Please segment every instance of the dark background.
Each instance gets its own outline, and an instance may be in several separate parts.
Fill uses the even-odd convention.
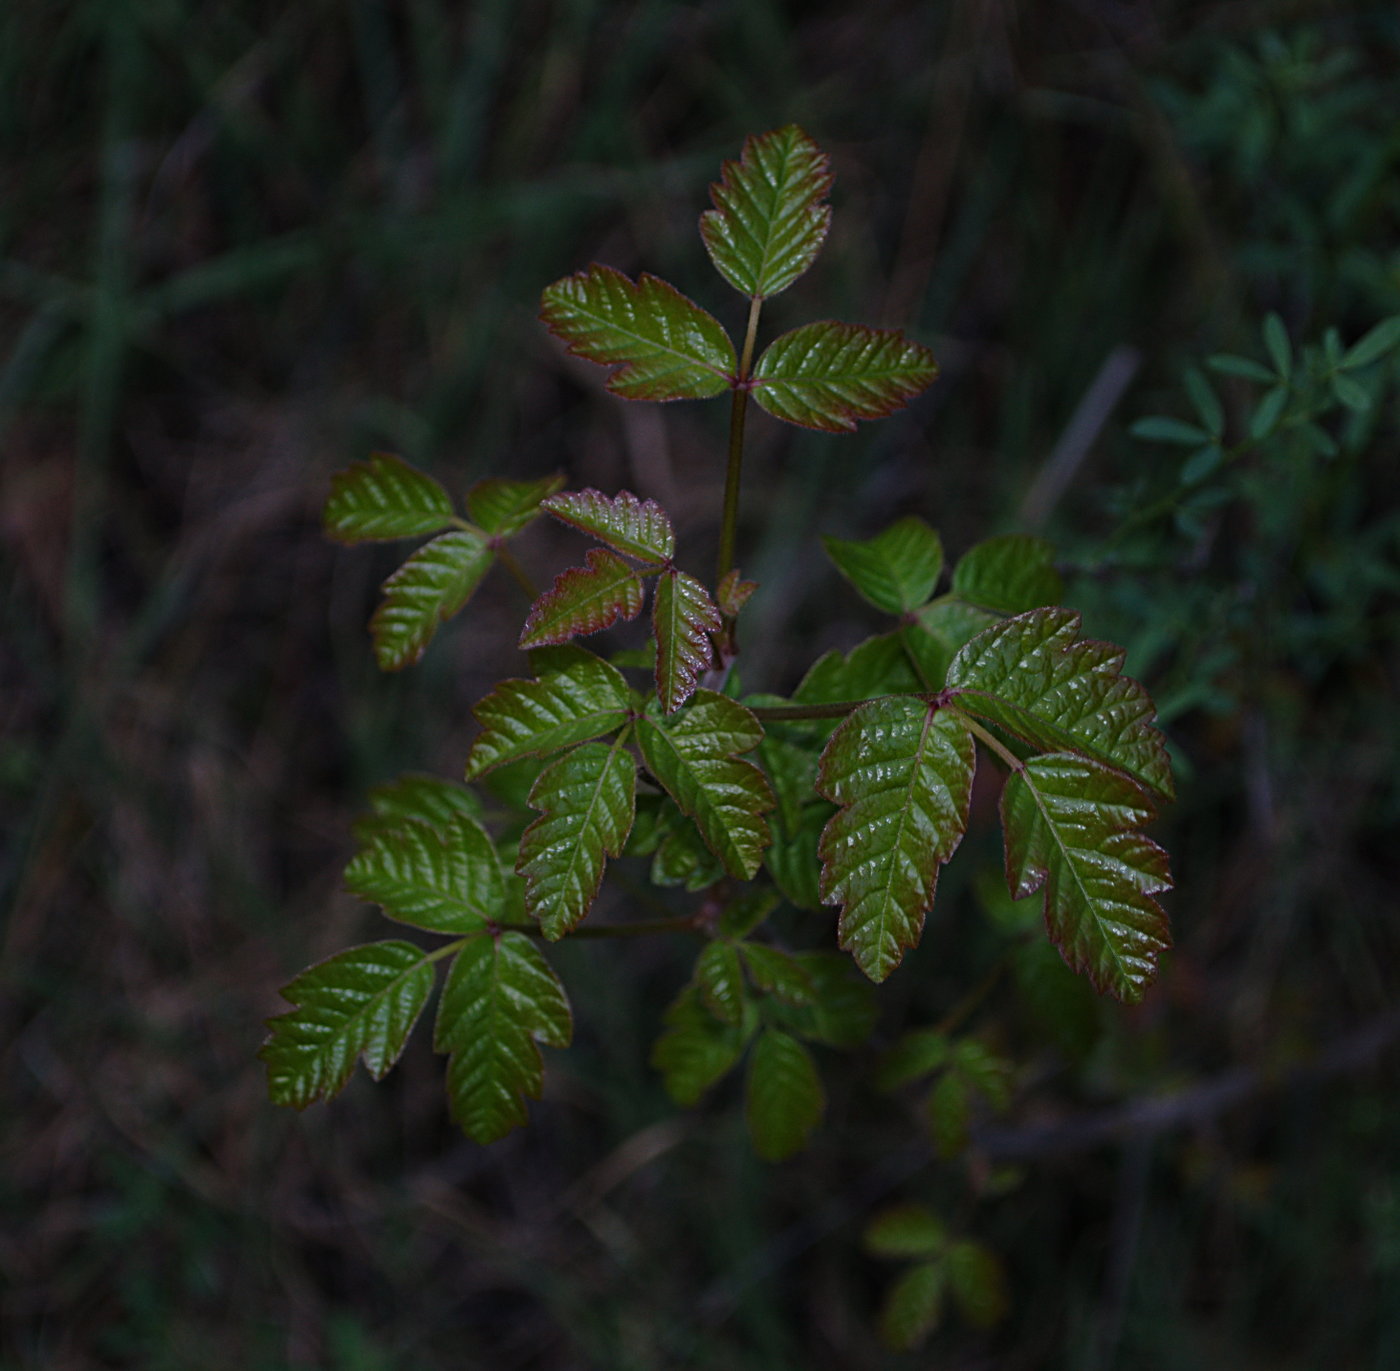
[[[13,0],[0,11],[0,900],[0,1365],[10,1368],[750,1368],[1384,1368],[1400,1365],[1400,1119],[1397,1083],[1397,409],[1386,363],[1365,416],[1330,415],[1343,455],[1326,462],[1284,438],[1248,455],[1188,509],[1171,495],[1181,451],[1127,435],[1142,413],[1190,417],[1180,369],[1222,348],[1261,357],[1260,320],[1276,310],[1299,345],[1334,325],[1348,343],[1400,307],[1400,22],[1391,4],[880,1],[864,4],[317,0],[288,4]],[[685,566],[711,566],[722,478],[724,406],[622,406],[534,320],[540,288],[593,259],[662,274],[739,329],[742,305],[711,271],[693,229],[708,183],[744,137],[795,120],[833,155],[835,227],[818,266],[769,310],[765,330],[826,316],[905,327],[939,355],[944,377],[905,415],[838,440],[752,417],[740,561],[760,582],[744,663],[749,687],[786,690],[821,650],[874,630],[820,554],[816,533],[867,537],[900,512],[924,514],[955,554],[989,533],[1039,527],[1055,538],[1090,629],[1125,643],[1172,736],[1182,798],[1155,831],[1174,854],[1176,950],[1142,1008],[1097,1007],[1078,1047],[1039,1036],[1004,990],[971,1022],[1022,1064],[1015,1104],[959,1163],[932,1161],[916,1100],[871,1095],[871,1052],[821,1057],[833,1107],[810,1152],[778,1168],[752,1159],[733,1088],[678,1116],[645,1061],[662,1009],[687,975],[687,947],[561,948],[579,1028],[527,1130],[484,1150],[453,1132],[425,1034],[392,1076],[297,1117],[269,1106],[255,1050],[291,973],[385,925],[337,888],[366,789],[408,768],[459,776],[475,698],[523,663],[512,647],[522,607],[495,581],[410,673],[379,676],[363,628],[393,552],[332,549],[317,527],[331,472],[378,447],[404,453],[459,493],[478,477],[566,471],[573,486],[628,487],[674,510]],[[862,1255],[860,1231],[881,1203],[922,1200],[1003,1255],[1012,1313],[989,1335],[950,1319],[923,1355],[882,1353],[872,1330],[892,1269]],[[996,856],[992,832],[971,835],[919,952],[883,990],[878,1046],[945,1013],[985,970],[989,941],[972,889]],[[542,529],[521,550],[544,577],[578,544]],[[1236,432],[1258,392],[1227,382],[1221,390]],[[1071,482],[1051,501],[1036,482],[1058,450]]]

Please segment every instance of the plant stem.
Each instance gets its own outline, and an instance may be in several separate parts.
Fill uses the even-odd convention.
[[[1004,762],[1014,773],[1024,770],[1024,763],[1007,748],[988,730],[952,703],[944,707],[953,709],[959,714],[969,731]]]
[[[962,1024],[981,1004],[995,987],[1010,963],[1010,953],[1005,953],[997,959],[982,979],[963,996],[936,1026],[934,1031],[941,1035],[949,1034]]]
[[[539,597],[539,591],[514,554],[503,545],[496,547],[495,552],[500,564],[516,582],[532,602]]]
[[[755,296],[751,301],[745,338],[732,397],[728,460],[717,573],[717,578],[721,579],[733,568],[738,516],[745,416],[749,389],[748,384],[762,300]]]

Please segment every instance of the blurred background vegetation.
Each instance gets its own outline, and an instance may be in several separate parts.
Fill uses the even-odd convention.
[[[1355,373],[1364,394],[1299,400],[1315,418],[1219,460],[1129,434],[1144,413],[1195,421],[1182,371],[1223,350],[1267,362],[1260,323],[1276,311],[1298,351],[1335,327],[1347,345],[1400,308],[1400,19],[1393,5],[1307,0],[946,0],[700,0],[311,0],[284,6],[250,0],[12,0],[0,9],[0,879],[0,1366],[17,1368],[540,1368],[1359,1368],[1400,1366],[1400,1111],[1396,1107],[1400,558],[1394,358]],[[402,677],[377,674],[363,627],[390,561],[324,544],[317,521],[331,471],[377,447],[402,452],[459,491],[479,476],[566,471],[573,485],[629,486],[677,512],[685,564],[710,566],[722,477],[723,406],[623,407],[545,338],[533,315],[541,286],[593,259],[659,272],[736,326],[738,302],[711,272],[693,229],[709,182],[744,137],[795,120],[835,158],[835,230],[818,267],[770,310],[769,328],[821,315],[903,326],[936,349],[944,377],[907,415],[838,441],[753,418],[740,560],[761,583],[744,664],[749,688],[787,689],[818,652],[870,632],[814,535],[868,536],[900,512],[924,514],[955,554],[988,533],[1031,528],[1054,537],[1090,630],[1126,643],[1171,732],[1182,798],[1156,831],[1174,854],[1176,951],[1141,1009],[1084,1003],[1051,1035],[1027,998],[999,985],[966,1025],[1020,1063],[1010,1113],[980,1124],[965,1158],[936,1161],[917,1100],[869,1090],[875,1050],[948,1012],[999,956],[977,876],[997,862],[990,818],[949,874],[924,945],[887,986],[874,1049],[823,1059],[832,1112],[810,1152],[777,1169],[751,1158],[733,1090],[678,1118],[645,1061],[691,948],[566,946],[559,959],[581,1025],[528,1129],[485,1151],[453,1133],[424,1034],[392,1077],[298,1118],[269,1107],[255,1053],[281,984],[305,964],[383,928],[337,886],[366,788],[409,768],[460,775],[475,698],[518,668],[515,601],[487,596]],[[881,1352],[873,1330],[891,1271],[860,1248],[872,1212],[916,1200],[1001,1252],[1011,1313],[990,1333],[950,1320],[922,1355]],[[1264,386],[1216,373],[1228,434],[1247,433]],[[543,575],[564,555],[543,529],[529,549]]]

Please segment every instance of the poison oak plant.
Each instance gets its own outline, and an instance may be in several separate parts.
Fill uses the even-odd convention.
[[[530,674],[502,682],[474,707],[480,728],[464,764],[469,784],[529,767],[528,818],[494,835],[470,786],[414,774],[372,793],[346,887],[400,923],[443,940],[389,939],[342,951],[297,976],[263,1050],[273,1100],[300,1108],[340,1091],[360,1058],[377,1079],[395,1063],[446,965],[434,1027],[453,1115],[471,1139],[490,1143],[524,1122],[543,1081],[540,1046],[567,1047],[573,1030],[569,998],[545,951],[563,937],[701,936],[693,976],[666,1012],[653,1057],[674,1100],[688,1106],[746,1058],[746,1116],[757,1153],[776,1160],[798,1151],[823,1114],[822,1080],[808,1044],[856,1047],[873,1029],[872,991],[919,941],[940,873],[964,836],[978,761],[1001,774],[1006,884],[1015,900],[1035,896],[1051,943],[1100,991],[1129,1002],[1144,995],[1170,933],[1155,896],[1169,887],[1166,855],[1142,830],[1173,791],[1170,766],[1146,691],[1122,673],[1119,649],[1081,638],[1044,541],[1012,535],[979,544],[945,574],[938,533],[909,516],[866,541],[825,540],[834,567],[892,626],[849,652],[817,660],[790,698],[739,692],[737,624],[755,588],[735,562],[745,418],[750,401],[785,422],[840,434],[906,405],[936,378],[933,355],[898,331],[827,321],[805,324],[758,348],[761,307],[811,266],[829,229],[829,161],[798,127],[751,138],[714,186],[699,232],[718,273],[750,303],[738,348],[717,319],[662,280],[595,265],[546,288],[540,317],[571,353],[611,369],[607,388],[626,400],[730,399],[730,439],[718,562],[711,584],[678,565],[672,523],[664,509],[629,492],[563,491],[559,479],[483,481],[458,510],[441,484],[392,455],[376,455],[336,476],[325,511],[326,532],[339,542],[426,539],[388,580],[370,628],[379,665],[394,670],[412,663],[497,564],[528,588],[513,540],[542,515],[564,522],[593,544],[530,607],[520,638]],[[961,1147],[973,1096],[1003,1106],[1010,1093],[1009,1067],[972,1040],[915,1033],[886,1065],[886,1087],[927,1076],[939,1151]],[[978,1274],[991,1258],[921,1217],[913,1239],[891,1220],[871,1238],[878,1251],[920,1259],[910,1281],[925,1304],[946,1279],[978,1320],[993,1318],[1000,1296]],[[611,859],[650,856],[652,880],[693,903],[673,918],[598,925],[587,921]],[[785,946],[769,918],[783,905],[838,912],[836,950]],[[604,658],[576,640],[641,616],[651,592],[647,643]]]

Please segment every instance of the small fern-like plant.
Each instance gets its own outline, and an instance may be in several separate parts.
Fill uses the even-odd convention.
[[[693,974],[667,1012],[653,1058],[676,1102],[690,1106],[747,1056],[746,1113],[756,1152],[776,1161],[800,1149],[823,1113],[823,1089],[809,1043],[856,1047],[873,1029],[872,983],[885,980],[919,941],[940,874],[966,832],[978,755],[1004,776],[1000,805],[1009,896],[1038,899],[1051,944],[1100,991],[1129,1002],[1145,994],[1170,933],[1156,896],[1170,886],[1166,855],[1143,831],[1173,786],[1151,701],[1111,645],[1082,638],[1044,541],[1015,535],[985,541],[956,562],[946,587],[939,534],[912,515],[865,541],[824,540],[834,567],[892,627],[851,650],[818,659],[789,698],[738,692],[736,628],[755,585],[741,577],[735,559],[745,418],[750,400],[781,421],[838,434],[889,414],[915,398],[938,374],[932,353],[898,331],[821,320],[757,346],[762,305],[809,269],[829,229],[829,161],[805,133],[793,125],[749,140],[713,186],[699,232],[718,273],[750,303],[738,349],[717,319],[662,280],[595,265],[546,288],[540,317],[572,354],[609,368],[608,390],[634,402],[730,397],[730,439],[718,562],[711,584],[678,566],[672,522],[662,507],[629,492],[563,491],[561,479],[485,480],[467,492],[461,512],[439,482],[394,456],[378,454],[336,475],[324,513],[327,534],[340,542],[427,539],[386,582],[370,627],[378,664],[393,671],[419,659],[442,621],[459,612],[495,564],[529,588],[513,540],[542,515],[563,521],[595,544],[531,604],[518,645],[530,652],[528,677],[503,681],[474,707],[480,728],[464,764],[469,784],[529,769],[528,817],[490,827],[472,786],[414,774],[373,792],[345,878],[348,889],[402,924],[445,941],[393,938],[341,951],[295,977],[263,1050],[273,1100],[300,1108],[342,1090],[360,1059],[377,1079],[395,1063],[447,964],[434,1024],[453,1115],[469,1137],[488,1144],[523,1123],[542,1086],[542,1046],[565,1048],[573,1033],[570,1001],[544,947],[568,937],[701,936]],[[930,1030],[910,1037],[885,1067],[886,1085],[931,1075],[937,1150],[957,1151],[973,1096],[1005,1104],[1008,1067],[975,1042]],[[673,918],[585,924],[612,859],[650,855],[652,882],[692,893]],[[979,1248],[951,1246],[926,1222],[912,1248],[877,1231],[876,1249],[919,1257],[919,1290],[986,1264]],[[784,946],[771,917],[782,906],[839,909],[835,950]],[[651,583],[647,645],[601,656],[575,641],[641,615]]]

